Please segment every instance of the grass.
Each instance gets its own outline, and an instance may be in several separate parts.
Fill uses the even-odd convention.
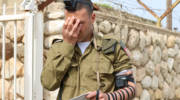
[[[95,3],[98,5],[105,8],[112,9],[113,9],[113,7],[107,4]]]

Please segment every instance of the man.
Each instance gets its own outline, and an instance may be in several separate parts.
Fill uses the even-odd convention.
[[[57,100],[67,100],[85,93],[89,94],[85,97],[90,100],[127,100],[135,96],[135,85],[133,82],[133,77],[131,77],[132,73],[131,67],[129,63],[129,58],[123,48],[120,43],[115,40],[111,39],[107,39],[98,37],[93,31],[93,24],[95,20],[95,15],[93,12],[93,8],[91,0],[64,0],[65,4],[65,16],[66,16],[62,34],[63,36],[63,41],[55,42],[52,47],[49,51],[47,56],[47,60],[43,69],[41,76],[41,80],[43,87],[47,89],[52,91],[60,88]]]

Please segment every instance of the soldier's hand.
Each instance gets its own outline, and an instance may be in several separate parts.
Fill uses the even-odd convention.
[[[86,97],[88,99],[92,100],[96,100],[96,97],[97,91],[92,91],[94,92],[90,92]],[[109,100],[106,98],[108,98],[106,94],[100,91],[99,94],[99,100]]]
[[[79,34],[81,27],[80,20],[76,18],[74,16],[72,17],[67,18],[64,24],[62,33],[64,41],[65,41],[74,45],[75,45],[78,39]]]

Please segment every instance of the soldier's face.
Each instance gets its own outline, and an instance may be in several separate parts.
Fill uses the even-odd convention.
[[[74,12],[69,12],[66,10],[65,9],[65,14],[66,18],[70,17],[74,17],[73,16],[80,20],[81,27],[80,32],[78,38],[78,42],[82,42],[89,41],[91,40],[93,33],[92,35],[93,31],[93,24],[95,19],[95,15],[94,13],[90,14],[89,14],[85,8],[83,8]]]

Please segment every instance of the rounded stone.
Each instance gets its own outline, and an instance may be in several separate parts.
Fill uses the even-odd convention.
[[[131,29],[129,35],[128,48],[132,50],[133,49],[138,45],[139,41],[139,32],[134,29]]]
[[[116,25],[114,30],[114,34],[119,34],[120,33],[120,29],[119,25]]]
[[[136,71],[136,81],[140,82],[145,76],[146,75],[145,71],[146,73],[145,68],[138,68]]]
[[[167,43],[166,43],[168,48],[173,48],[175,44],[176,38],[176,37],[172,35],[168,37]]]
[[[104,34],[108,34],[111,30],[112,27],[110,22],[106,20],[102,22],[99,24],[99,31],[103,32]]]
[[[160,34],[160,40],[161,38],[160,43],[160,45],[161,49],[162,49],[166,48],[167,36],[168,35],[162,34],[164,35]]]
[[[180,100],[180,88],[179,88],[178,89],[177,88],[175,92],[176,98],[176,99]]]
[[[177,55],[178,51],[177,50],[173,48],[169,48],[168,51],[168,56],[171,57],[175,57]]]
[[[167,61],[168,59],[168,49],[166,47],[162,52],[162,60]]]
[[[157,64],[160,63],[162,54],[160,47],[157,46],[153,52],[152,57],[152,61],[155,63],[153,64]]]
[[[171,74],[168,73],[164,75],[166,76],[164,77],[167,83],[170,84],[172,83],[172,78]]]
[[[17,79],[16,92],[17,93],[21,96],[24,97],[24,77],[19,78]],[[13,94],[13,90],[12,88],[12,92]]]
[[[149,61],[149,57],[147,49],[144,49],[142,52],[143,58],[141,60],[141,65],[144,66],[145,66],[145,64]]]
[[[160,72],[161,65],[159,64],[158,63],[155,67],[155,70],[154,71],[156,76],[158,76]]]
[[[45,45],[44,43],[46,49],[50,48],[52,45],[54,41],[54,40],[58,39],[62,40],[63,39],[62,35],[52,35],[50,36],[45,38],[45,43],[44,41]]]
[[[180,72],[180,62],[176,61],[174,63],[173,69],[174,68],[175,71],[178,75]]]
[[[155,100],[154,98],[154,94],[155,95],[153,90],[151,89],[148,90],[148,91],[150,95],[151,100]]]
[[[159,100],[163,99],[162,91],[159,89],[158,88],[155,92],[155,100]]]
[[[169,72],[171,72],[173,68],[174,63],[174,59],[172,58],[168,58],[168,62],[167,60],[168,64],[168,68]]]
[[[2,60],[0,58],[0,71],[1,73],[2,65]],[[1,78],[1,74],[0,76]]]
[[[114,30],[116,26],[113,22],[112,25],[112,30]]]
[[[9,98],[10,95],[9,94],[9,88],[13,86],[10,86],[13,84],[11,83],[6,80],[5,79],[4,83],[5,97],[6,98],[10,99]],[[2,100],[2,97],[1,99],[2,95],[2,79],[0,79],[0,100]],[[12,95],[11,94],[11,96],[12,96]]]
[[[140,97],[140,100],[151,100],[149,92],[147,90],[143,90],[143,91]]]
[[[17,42],[21,42],[22,39],[24,35],[24,22],[22,21],[18,21],[17,24],[17,30],[16,37],[17,35],[16,39],[17,37]],[[6,30],[5,28],[7,38],[11,40],[12,41],[14,41],[14,22],[8,22],[6,25]]]
[[[136,97],[131,100],[138,100],[140,99]]]
[[[165,79],[166,77],[166,76],[168,73],[168,68],[167,64],[168,66],[167,62],[163,62],[163,60],[160,64],[160,71]]]
[[[24,59],[23,61],[24,57],[24,45],[22,44],[18,44],[17,47],[17,56],[19,60],[24,62]]]
[[[170,94],[169,98],[170,100],[174,100],[175,96],[175,90],[174,86],[171,85],[170,89],[170,93],[169,96]]]
[[[154,47],[152,45],[150,46],[146,48],[145,48],[148,53],[149,57],[152,58],[153,50],[154,52]]]
[[[160,89],[164,89],[163,88],[164,83],[163,85],[164,81],[163,77],[160,73],[158,76],[159,82],[158,81],[159,85],[158,85]]]
[[[145,76],[145,77],[141,82],[141,83],[144,89],[145,88],[147,88],[145,89],[150,88],[152,81],[151,77],[149,76]]]
[[[145,35],[143,31],[140,31],[140,39],[139,46],[141,51],[143,51],[144,47],[145,49],[146,43],[146,39]]]
[[[129,29],[127,25],[125,25],[122,29],[120,33],[121,40],[126,44],[127,43],[128,35],[129,34],[128,31]]]
[[[63,11],[61,12],[51,12],[47,15],[48,19],[53,19],[51,20],[58,19],[62,19],[66,16],[65,15]]]
[[[173,99],[175,96],[175,91],[174,86],[170,85],[170,86],[165,82],[164,81],[163,91],[164,99],[168,99],[173,100]]]
[[[178,45],[176,44],[175,43],[174,49],[177,54],[178,54],[178,53],[180,50]]]
[[[147,46],[151,45],[152,37],[151,38],[151,33],[148,29],[147,31],[146,38],[146,46]]]
[[[164,99],[168,99],[169,97],[170,92],[170,88],[166,82],[164,82],[163,89],[163,93]]]
[[[153,32],[153,30],[151,34],[152,38],[152,42],[154,46],[160,46],[162,40],[161,39],[160,34],[156,33],[158,32]]]
[[[151,85],[152,89],[156,90],[158,88],[158,84],[159,80],[157,76],[154,75],[152,78],[152,82]]]
[[[139,67],[141,64],[141,62],[143,58],[143,56],[140,51],[136,50],[132,51],[132,59]]]
[[[137,83],[136,86],[136,97],[140,97],[142,93],[143,89],[140,83]]]
[[[47,6],[46,11],[49,12],[59,12],[64,10],[64,3],[60,2],[53,2]]]
[[[9,80],[13,79],[14,73],[14,59],[12,56],[12,58],[7,61],[6,60],[5,69],[5,79]],[[16,66],[17,72],[19,72],[20,69],[21,71],[23,66],[24,68],[24,64],[17,59],[16,62]],[[18,76],[19,75],[22,73],[18,73]],[[17,74],[17,73],[16,72],[16,74]]]
[[[5,55],[6,55],[5,59],[7,60],[11,58],[12,56],[13,58],[14,51],[13,44],[12,43],[7,41],[5,44],[6,45],[5,52],[6,50]],[[0,58],[2,58],[2,50],[3,44],[2,43],[2,39],[0,39]]]
[[[151,61],[150,61],[145,65],[146,71],[147,73],[152,76],[154,75],[155,66],[153,62]]]
[[[52,21],[47,21],[45,24],[44,29],[45,35],[49,35],[60,34],[62,33],[62,28],[64,24],[64,20],[50,20]]]
[[[176,88],[180,87],[180,80],[179,82],[180,78],[180,76],[178,77],[179,76],[175,76],[174,78],[173,76],[173,84],[175,88]]]
[[[176,42],[180,48],[180,37],[176,37]]]
[[[180,51],[178,51],[178,53],[176,57],[176,60],[180,62]]]

